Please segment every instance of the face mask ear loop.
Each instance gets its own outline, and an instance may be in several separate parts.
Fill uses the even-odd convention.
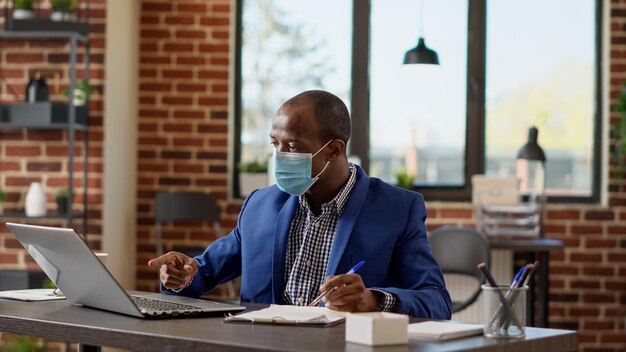
[[[323,169],[318,174],[315,178],[316,180],[320,178],[319,177],[326,169],[329,165],[330,163],[330,159],[325,165]]]
[[[334,140],[329,140],[325,145],[320,148],[317,152],[312,155],[312,157],[314,157],[332,142]]]

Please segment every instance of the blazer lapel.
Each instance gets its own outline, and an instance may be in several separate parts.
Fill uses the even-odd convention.
[[[327,276],[337,274],[337,268],[346,248],[356,222],[363,206],[369,187],[369,178],[361,168],[360,166],[356,165],[357,169],[357,178],[346,204],[339,221],[338,227],[335,234],[326,272]]]
[[[291,222],[295,215],[298,204],[298,197],[294,196],[290,196],[287,200],[278,215],[274,237],[272,279],[273,303],[281,303],[285,284],[284,281],[286,254],[287,239],[289,232]]]

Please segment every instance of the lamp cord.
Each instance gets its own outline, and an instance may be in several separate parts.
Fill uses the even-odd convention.
[[[424,1],[422,0],[420,0],[420,19],[419,36],[422,37],[424,36],[423,30],[424,28],[424,15],[423,17],[424,11]]]

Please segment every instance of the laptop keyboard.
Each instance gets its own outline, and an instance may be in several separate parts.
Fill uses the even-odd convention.
[[[161,300],[148,298],[139,296],[131,296],[131,298],[138,307],[144,313],[148,311],[164,312],[171,311],[184,313],[185,312],[196,312],[204,310],[200,307],[188,305],[170,302]]]

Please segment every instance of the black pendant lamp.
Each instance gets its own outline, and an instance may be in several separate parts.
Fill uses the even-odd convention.
[[[435,65],[439,65],[438,54],[433,50],[427,47],[423,35],[422,36],[423,30],[422,26],[424,22],[423,17],[423,0],[420,3],[420,35],[418,41],[417,46],[409,50],[405,54],[403,64],[420,64]]]
[[[545,153],[544,152],[537,142],[538,136],[538,129],[534,126],[529,129],[528,137],[528,141],[518,152],[517,159],[531,160],[536,161],[542,162],[542,163],[546,161]]]
[[[416,47],[409,50],[405,53],[404,60],[403,64],[422,64],[439,65],[438,55],[435,51],[431,49],[426,46],[424,38],[420,36],[418,43]]]

